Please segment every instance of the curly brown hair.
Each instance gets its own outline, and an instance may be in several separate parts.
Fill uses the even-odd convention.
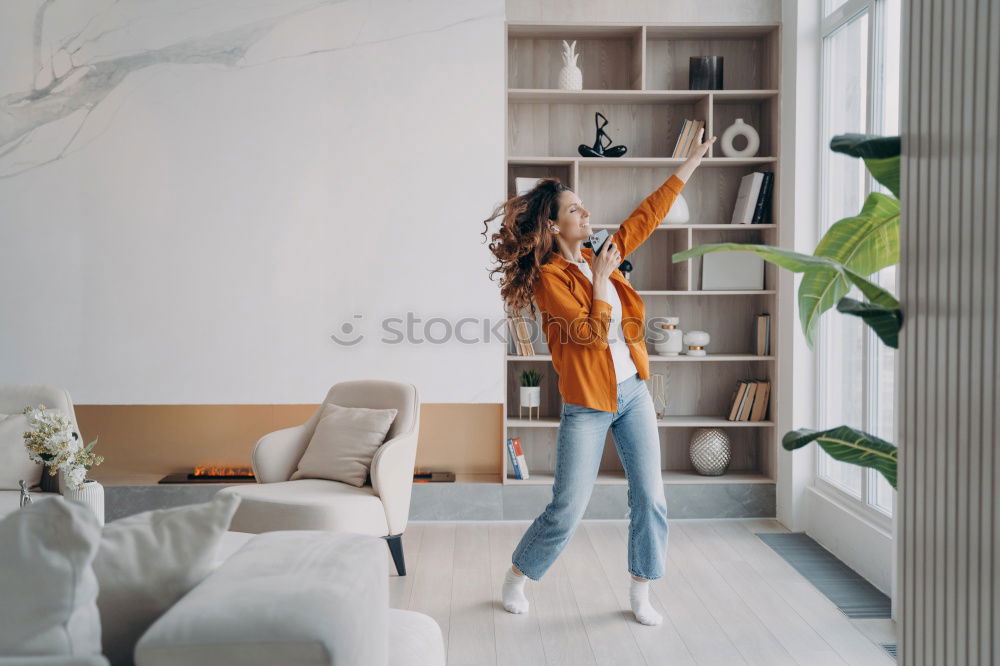
[[[496,266],[488,271],[491,280],[500,272],[501,295],[510,313],[517,314],[528,307],[533,317],[536,311],[532,296],[535,285],[540,277],[540,266],[548,262],[557,248],[555,236],[550,229],[550,224],[558,218],[560,193],[572,190],[556,178],[545,178],[529,191],[509,199],[495,209],[491,217],[485,220],[482,234],[486,239],[490,223],[498,217],[502,217],[500,229],[490,237],[489,248],[497,260]]]

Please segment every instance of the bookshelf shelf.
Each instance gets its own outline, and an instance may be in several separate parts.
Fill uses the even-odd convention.
[[[665,428],[718,427],[747,428],[762,428],[771,427],[775,424],[770,421],[730,421],[723,417],[717,416],[700,416],[696,415],[688,416],[666,416],[657,420],[658,427]],[[556,417],[544,417],[531,419],[514,417],[507,417],[506,421],[507,427],[520,428],[558,428],[560,420]]]
[[[774,479],[759,472],[745,471],[732,471],[720,476],[704,476],[690,471],[663,471],[662,476],[664,484],[695,484],[774,483]],[[505,483],[525,485],[551,485],[554,480],[553,474],[539,473],[541,474],[530,473],[530,478],[526,480],[520,480],[509,476]],[[623,472],[605,471],[599,473],[596,481],[597,485],[625,485],[627,481]]]
[[[553,156],[513,156],[508,158],[508,165],[562,165],[571,166],[575,164],[582,168],[626,168],[647,167],[651,168],[676,167],[683,163],[685,159],[666,157],[631,157],[609,158]],[[725,167],[754,167],[772,164],[776,162],[776,157],[763,157],[738,158],[722,157],[704,157],[700,168]]]
[[[747,296],[772,295],[776,293],[776,290],[763,289],[765,290],[710,290],[706,291],[702,290],[636,290],[640,296]]]
[[[724,157],[717,142],[683,190],[694,224],[662,224],[628,258],[635,265],[629,280],[645,303],[647,320],[678,315],[681,330],[706,330],[712,337],[707,356],[659,356],[649,347],[650,372],[667,376],[671,389],[667,416],[657,422],[664,453],[662,474],[665,483],[774,483],[778,445],[778,376],[787,359],[783,349],[775,349],[778,307],[792,287],[778,280],[776,268],[765,265],[763,290],[701,290],[701,257],[673,264],[672,254],[703,243],[726,242],[781,244],[783,223],[778,207],[780,183],[775,181],[770,218],[763,224],[731,224],[741,178],[756,171],[778,171],[781,156],[779,24],[557,23],[507,22],[506,95],[506,134],[507,197],[515,195],[514,178],[555,177],[573,189],[589,209],[594,228],[614,233],[645,196],[661,185],[685,160],[671,157],[685,119],[705,121],[705,136],[718,136],[739,117],[758,130],[761,142],[757,156]],[[561,401],[548,347],[536,340],[532,355],[517,355],[517,344],[506,349],[502,480],[510,484],[551,485]],[[734,441],[734,471],[721,477],[704,477],[691,472],[686,444],[695,428],[722,427]],[[727,421],[732,394],[739,380],[752,378],[771,382],[770,407],[763,421]],[[711,53],[725,57],[726,90],[688,90],[688,57]],[[621,158],[579,157],[576,146],[593,143],[593,117],[598,110],[609,119],[608,134],[629,151]],[[528,368],[542,372],[541,419],[518,418],[519,374]],[[563,39],[576,40],[584,90],[573,91],[556,88]],[[525,482],[508,477],[506,439],[520,437],[531,478]],[[754,316],[763,312],[771,313],[771,356],[745,353],[754,349]],[[610,438],[597,483],[624,484],[625,480]]]
[[[749,354],[709,354],[705,356],[689,356],[685,355],[671,356],[665,356],[649,353],[649,359],[650,363],[664,362],[704,363],[721,362],[766,362],[774,360],[774,356],[764,356]],[[551,354],[536,354],[528,356],[507,355],[508,362],[538,361],[540,362],[551,361]]]
[[[683,231],[688,229],[698,231],[723,231],[742,232],[774,229],[778,226],[774,224],[752,224],[748,225],[732,224],[672,224],[668,225],[661,225],[653,231]],[[610,231],[615,231],[621,226],[618,224],[591,224],[593,230],[606,229]]]

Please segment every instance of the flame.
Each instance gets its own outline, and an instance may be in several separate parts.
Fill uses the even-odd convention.
[[[195,467],[193,474],[194,477],[205,476],[220,476],[224,477],[231,476],[253,476],[252,468],[244,466],[220,465],[200,465]]]

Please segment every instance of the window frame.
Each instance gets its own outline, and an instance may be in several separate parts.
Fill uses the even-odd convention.
[[[849,0],[821,20],[820,84],[819,88],[821,116],[820,123],[819,207],[817,216],[818,238],[826,232],[825,218],[829,205],[829,151],[830,117],[827,95],[831,58],[830,37],[867,13],[866,94],[865,116],[867,127],[857,130],[863,133],[882,134],[885,101],[883,95],[886,57],[885,50],[886,0]],[[850,507],[880,527],[891,531],[896,504],[896,492],[892,493],[892,509],[887,511],[876,504],[876,480],[878,471],[861,467],[860,498],[823,474],[824,462],[830,457],[820,449],[815,457],[814,487],[824,494]],[[879,395],[878,384],[879,369],[878,338],[869,327],[865,327],[862,351],[864,362],[864,380],[861,393],[864,430],[877,434],[879,404],[883,397]],[[820,326],[817,332],[817,352],[814,356],[817,381],[815,413],[821,416],[826,399],[827,360],[825,350],[825,326]],[[864,170],[864,194],[884,189]],[[878,284],[879,273],[871,278]],[[822,12],[824,0],[818,0]],[[898,387],[897,374],[893,384]]]

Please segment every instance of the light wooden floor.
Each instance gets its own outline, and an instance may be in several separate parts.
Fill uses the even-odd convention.
[[[420,611],[433,616],[442,628],[450,665],[615,664],[683,665],[687,664],[836,665],[894,664],[893,660],[825,597],[757,537],[754,532],[787,530],[774,520],[671,521],[666,576],[652,583],[653,604],[666,620],[658,628],[636,624],[629,609],[625,521],[584,521],[562,554],[540,582],[527,581],[530,610],[526,615],[509,615],[499,603],[500,584],[512,551],[529,522],[411,522],[403,536],[408,576],[390,578],[391,606]]]

